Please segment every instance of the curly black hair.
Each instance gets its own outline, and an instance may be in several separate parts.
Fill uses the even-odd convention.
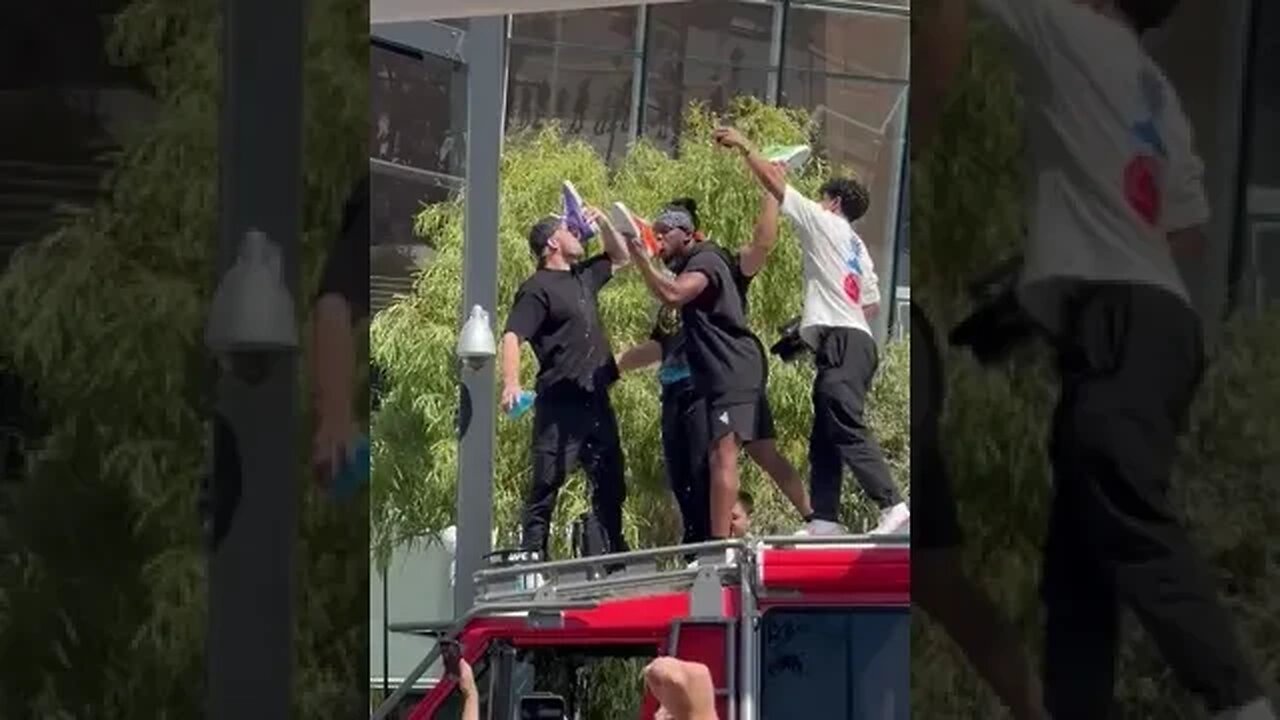
[[[691,216],[694,231],[700,228],[699,218],[697,210],[697,203],[693,198],[685,197],[670,200],[667,204],[665,208],[683,210]]]
[[[822,196],[839,200],[841,213],[851,222],[858,220],[867,212],[870,202],[869,192],[865,186],[856,179],[836,177],[829,180],[822,185],[820,189]]]
[[[1159,27],[1165,23],[1179,4],[1180,0],[1116,0],[1115,4],[1117,9],[1125,16],[1136,31],[1140,34]]]

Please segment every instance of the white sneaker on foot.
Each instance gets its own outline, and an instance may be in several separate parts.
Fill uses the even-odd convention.
[[[834,522],[815,518],[806,523],[805,527],[795,533],[795,536],[823,536],[842,535],[847,534],[847,530],[841,524]]]
[[[909,505],[905,502],[901,502],[896,505],[886,509],[881,512],[879,524],[868,534],[892,534],[902,532],[903,527],[909,527],[910,517]]]
[[[725,552],[725,563],[731,565],[736,561],[737,555],[734,548],[727,548]],[[695,559],[687,563],[686,568],[689,569],[694,569],[700,567],[699,559],[695,558]]]
[[[1215,716],[1215,720],[1276,720],[1276,716],[1272,705],[1267,698],[1259,698],[1243,706],[1225,711]]]

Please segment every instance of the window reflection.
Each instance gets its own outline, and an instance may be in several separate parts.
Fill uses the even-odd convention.
[[[651,66],[647,75],[644,135],[661,147],[675,149],[681,132],[684,110],[693,102],[704,102],[713,112],[724,113],[733,97],[745,95],[764,96],[768,89],[769,74],[767,70],[746,68],[739,66],[721,66],[698,61],[683,62],[672,59]]]
[[[519,43],[556,43],[595,48],[613,52],[634,48],[638,21],[638,9],[633,7],[562,12],[518,14],[512,17],[512,41]]]
[[[1262,309],[1280,302],[1280,139],[1274,129],[1280,126],[1280,58],[1280,42],[1276,39],[1280,24],[1280,5],[1260,0],[1254,4],[1253,47],[1251,53],[1250,87],[1248,91],[1242,160],[1248,183],[1239,190],[1245,195],[1241,205],[1243,233],[1242,247],[1236,251],[1240,259],[1233,273],[1233,281],[1252,291],[1250,300],[1257,308]]]
[[[1273,130],[1280,126],[1280,39],[1276,39],[1280,26],[1280,6],[1273,2],[1257,2],[1255,13],[1254,46],[1251,59],[1252,77],[1251,108],[1249,108],[1250,148],[1245,154],[1251,184],[1280,189],[1280,136]]]
[[[910,717],[909,612],[905,610],[866,608],[862,609],[771,611],[765,614],[761,629],[761,694],[760,715],[763,720],[788,720],[792,718],[823,718],[829,720],[905,720]]]
[[[566,131],[587,141],[608,161],[622,156],[629,138],[634,56],[629,53],[606,53],[578,48],[529,46],[513,43],[511,47],[507,102],[507,129],[513,131],[530,128],[550,119],[557,119]]]
[[[766,68],[770,67],[774,5],[759,3],[713,1],[656,5],[649,8],[650,27],[647,45],[651,60],[658,58],[680,61],[694,58],[722,65]]]
[[[417,237],[413,231],[416,217],[425,206],[449,199],[451,190],[435,182],[399,176],[376,168],[371,176],[370,188],[371,208],[371,245],[419,245],[425,240]],[[424,238],[428,244],[432,244],[432,238]]]
[[[451,97],[455,68],[454,62],[431,55],[420,57],[374,43],[370,55],[370,100],[373,110],[370,114],[370,153],[372,157],[432,171],[448,172],[455,168],[464,128],[454,128],[454,104],[466,100]]]
[[[734,97],[741,95],[768,96],[774,7],[768,4],[736,2],[699,2],[651,6],[649,12],[650,22],[646,44],[648,55],[643,130],[646,137],[667,150],[676,149],[681,132],[683,111],[693,102],[703,102],[716,112],[723,112]]]
[[[908,76],[909,60],[909,18],[885,14],[792,6],[787,17],[783,66],[784,70],[797,70],[905,80]]]

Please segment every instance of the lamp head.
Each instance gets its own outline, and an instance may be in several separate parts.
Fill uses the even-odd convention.
[[[298,334],[293,297],[283,278],[280,246],[261,231],[252,228],[245,234],[235,262],[222,277],[215,291],[205,334],[205,345],[227,366],[238,375],[257,377],[268,371],[273,358],[295,351],[298,346]]]
[[[474,305],[460,333],[457,348],[457,354],[460,359],[473,369],[477,369],[496,355],[496,343],[490,323],[489,314],[479,305]]]

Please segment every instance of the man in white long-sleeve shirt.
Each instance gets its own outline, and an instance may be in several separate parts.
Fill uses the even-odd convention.
[[[817,373],[813,388],[814,422],[810,437],[810,491],[813,513],[802,534],[841,534],[845,529],[837,522],[843,469],[847,466],[882,514],[874,533],[900,532],[909,522],[909,508],[893,480],[881,448],[865,420],[864,407],[878,364],[878,349],[867,319],[879,308],[880,293],[871,255],[851,225],[869,208],[867,188],[851,178],[833,178],[823,185],[817,201],[805,197],[786,182],[783,169],[758,153],[736,128],[717,129],[714,139],[723,146],[739,150],[759,182],[781,203],[780,212],[792,222],[801,243],[805,292],[800,334],[813,353]]]

